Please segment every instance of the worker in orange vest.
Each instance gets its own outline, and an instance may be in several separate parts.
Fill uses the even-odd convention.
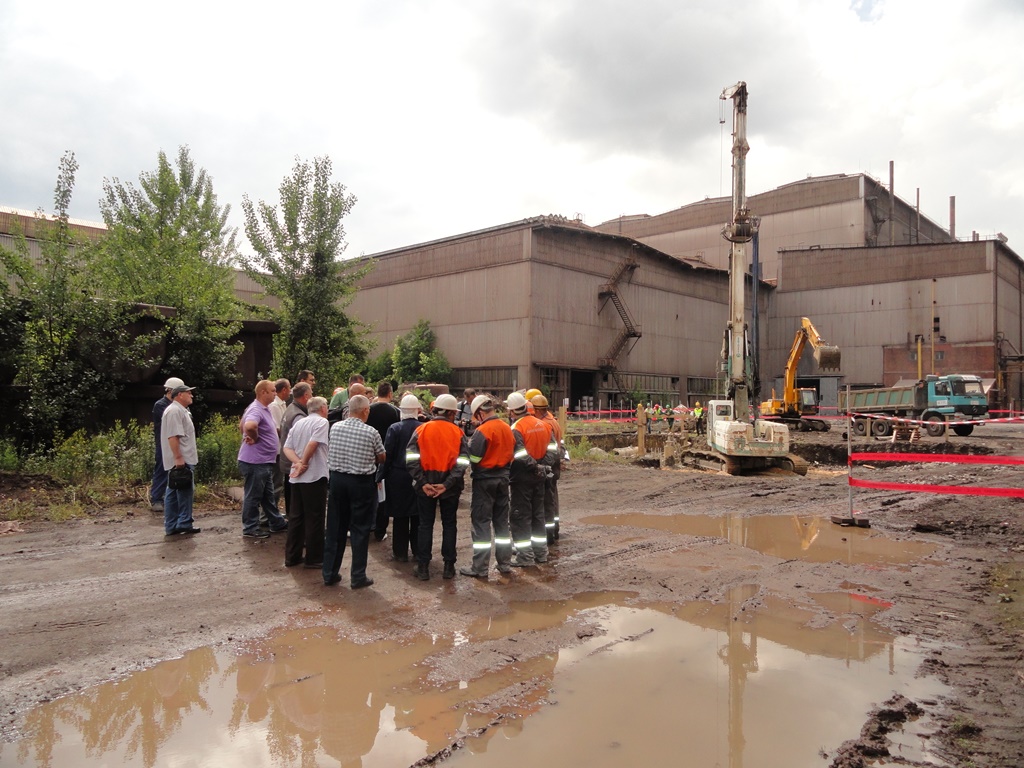
[[[406,464],[415,489],[419,522],[417,537],[417,566],[415,574],[421,581],[430,579],[429,564],[432,557],[433,529],[439,506],[442,526],[442,542],[441,553],[444,563],[443,578],[450,579],[455,577],[457,525],[457,509],[460,495],[464,485],[464,473],[470,465],[468,449],[463,431],[454,423],[458,407],[455,397],[449,394],[441,394],[431,406],[432,419],[418,428],[411,438],[406,450]]]
[[[521,393],[513,392],[506,402],[513,422],[512,429],[516,442],[510,477],[511,502],[510,519],[511,531],[516,555],[511,564],[515,566],[530,566],[548,561],[548,550],[545,517],[544,496],[547,478],[552,474],[552,467],[557,459],[557,446],[550,426],[527,412],[527,401]]]
[[[487,578],[493,548],[499,573],[511,572],[512,542],[509,519],[509,475],[516,443],[514,435],[509,425],[497,416],[493,400],[488,395],[478,395],[472,402],[470,408],[474,430],[469,442],[470,461],[472,465],[472,485],[471,518],[473,534],[473,561],[471,566],[460,568],[460,574],[478,578]]]
[[[535,414],[538,419],[550,426],[552,431],[553,439],[556,444],[557,459],[552,467],[552,476],[546,479],[545,496],[545,525],[548,547],[552,546],[559,537],[560,520],[557,483],[560,477],[562,460],[566,457],[561,425],[551,412],[547,398],[541,393],[532,398]]]

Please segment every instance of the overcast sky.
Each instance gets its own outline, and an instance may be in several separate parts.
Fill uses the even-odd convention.
[[[0,205],[51,211],[59,157],[74,150],[80,165],[71,215],[98,221],[102,180],[114,177],[137,184],[139,172],[154,170],[159,149],[174,157],[180,144],[211,174],[220,203],[232,205],[231,221],[242,234],[241,196],[273,203],[296,158],[331,157],[335,176],[359,201],[345,222],[349,256],[371,253],[544,214],[579,215],[591,226],[623,214],[657,214],[698,200],[729,194],[730,112],[719,96],[724,87],[745,79],[749,90],[748,194],[757,194],[811,175],[865,172],[888,184],[888,161],[895,161],[897,195],[913,204],[919,187],[923,214],[948,228],[950,196],[956,196],[957,236],[1007,234],[1010,246],[1024,256],[1024,68],[1017,53],[1024,38],[1024,4],[1018,0],[667,0],[352,0],[284,3],[179,0],[175,3],[0,0]]]

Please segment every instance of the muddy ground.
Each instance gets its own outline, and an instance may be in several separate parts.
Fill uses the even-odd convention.
[[[649,528],[590,525],[581,520],[595,514],[640,513],[659,515],[845,515],[848,508],[844,437],[835,432],[794,435],[795,448],[813,464],[806,478],[778,472],[737,478],[699,470],[661,470],[618,461],[574,462],[561,481],[563,533],[550,565],[481,583],[470,578],[414,580],[409,565],[391,562],[389,542],[371,545],[369,574],[377,583],[355,593],[346,584],[326,589],[317,571],[283,568],[281,536],[258,542],[241,538],[238,510],[198,506],[199,536],[165,540],[160,517],[131,504],[93,511],[88,518],[62,523],[22,523],[0,538],[0,737],[15,741],[31,706],[128,673],[201,646],[231,644],[259,636],[304,614],[306,621],[337,626],[347,637],[360,642],[424,633],[449,634],[478,618],[501,614],[511,601],[566,599],[583,592],[626,589],[641,602],[723,601],[732,588],[757,583],[753,605],[770,595],[804,606],[806,594],[847,590],[851,584],[893,605],[876,619],[896,632],[935,643],[920,671],[952,685],[953,697],[942,701],[892,702],[851,725],[848,744],[828,746],[831,766],[856,766],[885,743],[885,730],[900,711],[927,710],[939,725],[932,740],[949,765],[1024,766],[1024,624],[1015,587],[1024,567],[1024,499],[858,490],[856,507],[868,513],[873,531],[892,538],[939,543],[935,556],[905,569],[779,559],[708,536],[695,537]],[[855,470],[858,477],[894,481],[1022,488],[1020,467],[880,463]],[[1024,456],[1024,426],[991,426],[968,438],[924,439],[913,451],[953,451]],[[529,633],[514,644],[520,660],[578,642],[578,628],[565,625]],[[434,676],[440,681],[466,679],[474,667],[501,663],[502,654],[453,653],[436,661]],[[518,685],[488,699],[488,708],[510,703],[529,693],[529,685]],[[460,560],[467,563],[470,552],[468,511],[460,511]],[[10,477],[0,479],[0,495],[31,495],[25,484]],[[842,622],[847,618],[818,607],[816,623]],[[861,440],[862,449],[883,448],[882,441]],[[318,613],[325,604],[342,610]]]

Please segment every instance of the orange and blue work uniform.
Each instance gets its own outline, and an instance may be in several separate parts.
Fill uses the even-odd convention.
[[[509,474],[516,446],[514,433],[507,423],[492,414],[478,425],[469,441],[469,450],[473,479],[471,509],[471,519],[473,534],[473,552],[472,575],[485,576],[489,570],[491,554],[493,549],[499,572],[506,573],[510,570],[512,547],[509,516]]]
[[[544,495],[546,488],[546,479],[557,459],[557,447],[551,426],[531,415],[524,415],[513,424],[512,429],[516,442],[510,479],[511,493],[510,523],[513,542],[517,553],[512,565],[527,566],[547,562],[548,556]]]
[[[441,552],[444,562],[454,564],[456,556],[457,520],[456,514],[459,498],[464,485],[464,473],[470,465],[468,450],[463,431],[454,423],[443,417],[436,417],[415,430],[406,450],[406,465],[415,487],[419,526],[417,533],[417,561],[424,567],[428,566],[432,556],[433,529],[439,505],[442,525],[442,543]],[[446,490],[438,497],[428,497],[421,489],[428,484],[443,484]]]

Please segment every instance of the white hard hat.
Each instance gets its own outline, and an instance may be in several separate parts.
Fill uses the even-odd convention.
[[[472,402],[470,410],[471,415],[476,413],[482,406],[489,403],[493,404],[492,398],[487,395],[477,395]]]
[[[168,378],[164,385],[164,390],[173,390],[178,388],[185,387],[185,385],[182,379],[176,377]]]
[[[406,414],[412,414],[414,415],[420,411],[422,406],[418,398],[412,394],[406,394],[402,399],[400,403],[400,410]]]
[[[527,407],[527,401],[523,394],[516,392],[512,392],[504,404],[512,411],[518,411]]]
[[[442,394],[437,397],[432,404],[432,408],[441,410],[452,411],[458,411],[458,403],[455,397],[450,394]]]

